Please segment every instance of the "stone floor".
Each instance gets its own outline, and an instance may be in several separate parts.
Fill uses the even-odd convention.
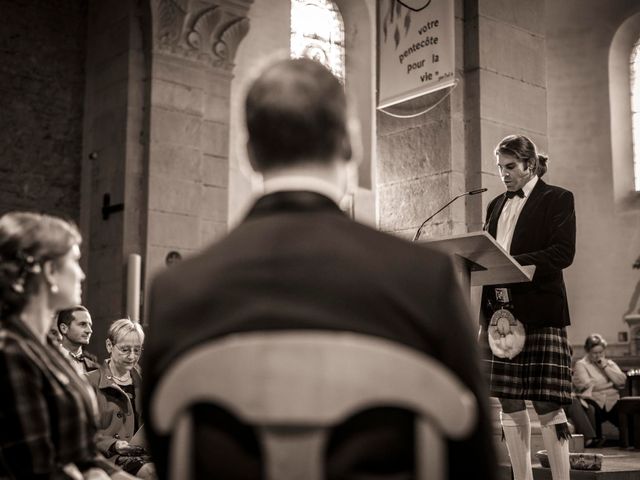
[[[630,449],[623,449],[616,447],[607,447],[598,449],[587,449],[586,452],[591,453],[599,453],[604,456],[602,470],[598,471],[585,471],[571,470],[571,480],[640,480],[640,450]],[[539,463],[534,463],[534,480],[552,480],[550,469],[541,467]],[[499,480],[511,480],[510,469],[508,465],[500,465]]]

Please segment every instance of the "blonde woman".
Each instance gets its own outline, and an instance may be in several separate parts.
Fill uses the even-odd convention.
[[[89,382],[96,390],[99,413],[97,443],[98,447],[103,454],[126,471],[141,478],[150,479],[155,478],[155,468],[143,446],[130,444],[136,432],[142,427],[141,412],[141,378],[138,366],[138,362],[142,352],[144,340],[144,333],[140,324],[126,318],[114,321],[109,329],[105,345],[110,356],[100,367],[87,375]]]

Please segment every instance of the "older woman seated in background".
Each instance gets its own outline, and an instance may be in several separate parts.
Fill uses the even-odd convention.
[[[98,369],[87,374],[88,379],[97,392],[99,410],[97,444],[102,453],[116,464],[128,472],[144,479],[156,478],[154,466],[144,447],[130,443],[138,431],[142,428],[141,415],[141,378],[138,368],[138,361],[142,352],[144,333],[140,324],[129,319],[120,319],[113,322],[109,329],[106,344],[109,357]]]
[[[576,362],[573,377],[573,383],[578,396],[586,408],[593,407],[595,414],[595,426],[596,435],[600,440],[602,436],[602,423],[608,420],[618,428],[619,424],[617,402],[620,397],[619,390],[625,387],[626,375],[614,361],[606,358],[605,353],[607,343],[600,334],[591,334],[585,341],[586,356]]]

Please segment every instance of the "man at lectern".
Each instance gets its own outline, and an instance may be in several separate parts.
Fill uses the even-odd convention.
[[[254,169],[263,175],[264,191],[239,226],[204,252],[165,271],[155,279],[150,296],[150,331],[145,353],[146,413],[150,411],[148,402],[164,370],[181,353],[204,341],[239,332],[316,329],[353,332],[386,338],[430,355],[456,374],[479,401],[479,419],[470,438],[448,443],[450,479],[495,479],[495,456],[486,394],[472,322],[448,256],[354,222],[339,209],[342,198],[354,187],[351,173],[358,169],[350,115],[343,86],[323,65],[308,59],[285,59],[269,65],[249,88],[245,104],[249,157]],[[326,449],[328,479],[363,478],[402,478],[413,469],[413,416],[406,411],[381,412],[369,411],[335,429]],[[198,412],[194,417],[197,442],[205,447],[194,453],[196,470],[203,473],[197,478],[261,478],[261,466],[252,461],[256,449],[245,429],[218,412]],[[168,438],[147,429],[160,478],[164,478]],[[218,435],[206,435],[218,427],[225,431]]]
[[[509,135],[501,141],[495,151],[498,169],[507,191],[490,201],[487,211],[485,229],[522,265],[535,265],[536,269],[531,282],[483,287],[481,310],[481,345],[485,352],[483,365],[490,380],[490,391],[501,403],[501,424],[516,480],[532,479],[530,452],[530,422],[524,400],[531,400],[540,420],[544,445],[547,450],[554,480],[569,480],[568,426],[562,405],[571,403],[571,359],[566,329],[570,322],[567,299],[562,270],[572,264],[575,251],[576,224],[573,193],[565,189],[547,184],[541,179],[547,169],[547,156],[538,154],[532,141],[523,135]]]

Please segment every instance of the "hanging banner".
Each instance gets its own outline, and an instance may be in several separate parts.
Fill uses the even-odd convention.
[[[379,0],[378,21],[378,90],[379,94],[378,108],[384,108],[453,85],[455,80],[454,19],[454,11],[453,0]]]

